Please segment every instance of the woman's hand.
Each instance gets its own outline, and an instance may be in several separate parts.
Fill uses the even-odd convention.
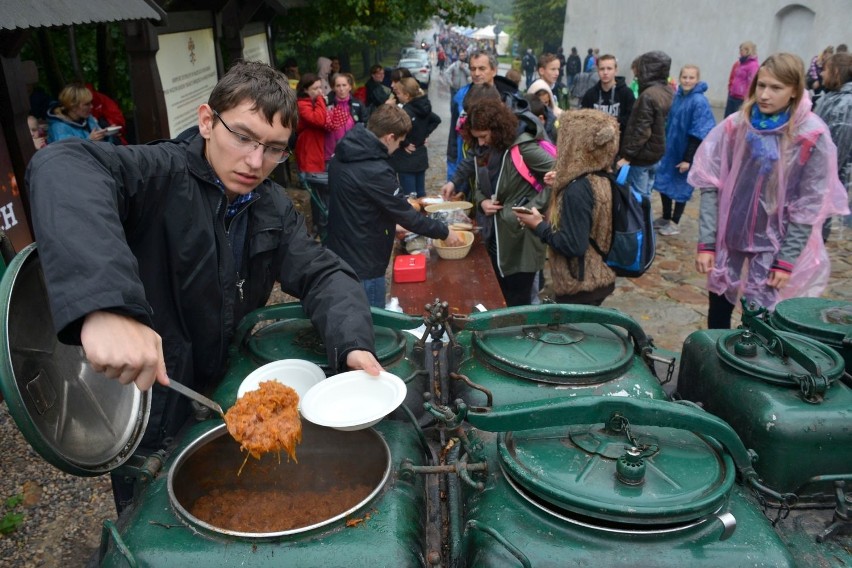
[[[552,186],[555,180],[556,175],[556,171],[549,171],[544,175],[543,180],[545,185],[548,186]]]
[[[713,267],[715,262],[715,254],[711,252],[701,252],[696,255],[695,265],[696,269],[699,273],[704,274],[708,273]]]
[[[532,207],[532,213],[528,214],[517,211],[513,211],[518,219],[521,225],[534,230],[544,219],[543,215],[539,211],[536,207]]]
[[[682,161],[676,165],[677,170],[681,173],[684,173],[689,170],[691,164],[688,162]]]
[[[491,199],[485,199],[480,202],[480,207],[485,215],[492,216],[498,212],[503,209],[503,205],[499,201]]]
[[[98,141],[103,140],[106,136],[106,129],[101,129],[99,128],[94,130],[90,133],[88,138],[93,141]]]
[[[619,159],[616,165],[616,169],[620,169],[626,165],[630,165],[629,161],[623,158]]]
[[[441,189],[441,194],[442,198],[446,201],[450,201],[455,193],[455,187],[454,183],[450,181],[445,184]]]
[[[407,153],[412,154],[415,152],[416,148],[416,147],[413,143],[408,145],[404,148]]]
[[[444,239],[444,244],[449,247],[455,247],[464,246],[465,242],[458,232],[453,230],[449,230],[448,238]]]
[[[780,290],[784,287],[790,278],[790,273],[784,271],[778,270],[771,270],[767,282],[768,286],[775,289]]]

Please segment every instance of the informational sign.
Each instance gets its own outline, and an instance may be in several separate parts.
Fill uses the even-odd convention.
[[[164,94],[168,117],[170,136],[176,136],[187,128],[197,125],[197,108],[207,101],[210,93],[218,81],[213,28],[206,28],[175,33],[160,35],[158,39],[160,47],[156,59]]]
[[[21,200],[19,187],[14,174],[4,136],[0,133],[0,227],[7,235],[16,251],[20,251],[33,241]]]
[[[267,38],[265,33],[261,33],[250,36],[243,37],[244,48],[243,46],[243,59],[247,61],[256,61],[271,64],[271,60],[269,51]]]

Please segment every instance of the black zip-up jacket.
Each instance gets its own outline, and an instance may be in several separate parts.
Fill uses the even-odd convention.
[[[303,220],[281,187],[268,180],[255,189],[255,198],[232,219],[227,232],[225,223],[226,197],[204,155],[204,139],[196,135],[187,142],[167,141],[145,146],[117,146],[74,139],[54,144],[37,153],[29,165],[27,176],[35,232],[55,326],[62,342],[78,344],[82,319],[97,309],[122,313],[150,326],[162,337],[168,377],[199,390],[207,390],[221,378],[226,365],[228,347],[237,324],[245,314],[264,305],[277,279],[284,291],[302,299],[302,306],[324,339],[331,367],[344,367],[345,355],[354,348],[374,351],[371,317],[365,295],[353,271],[341,260],[308,237]],[[173,393],[155,384],[149,430],[143,445],[155,445],[180,427],[185,418]],[[236,266],[232,244],[239,248],[240,267]]]
[[[417,234],[443,239],[448,236],[448,227],[442,222],[425,216],[413,209],[400,189],[397,175],[389,163],[387,148],[376,136],[362,125],[357,125],[342,138],[329,165],[329,186],[330,196],[328,232],[326,246],[351,265],[359,277],[364,280],[383,276],[389,263],[397,224]]]
[[[431,103],[426,95],[411,100],[402,107],[412,120],[412,129],[396,151],[391,155],[390,162],[395,171],[405,173],[412,173],[425,172],[428,168],[428,153],[424,144],[429,135],[434,131],[441,122],[440,117],[432,111]],[[414,153],[408,153],[406,148],[410,143],[416,147]]]

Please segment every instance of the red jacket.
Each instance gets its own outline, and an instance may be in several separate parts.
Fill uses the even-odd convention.
[[[320,96],[314,102],[308,97],[299,98],[297,102],[299,117],[297,128],[297,137],[295,151],[297,165],[300,172],[309,173],[325,172],[324,146],[326,130],[325,128],[327,115],[325,99]]]

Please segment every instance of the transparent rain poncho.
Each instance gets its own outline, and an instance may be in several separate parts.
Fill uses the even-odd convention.
[[[735,304],[741,296],[771,310],[779,300],[791,297],[817,296],[825,289],[830,273],[830,262],[822,240],[821,227],[827,217],[847,213],[846,193],[838,177],[835,147],[824,123],[813,114],[809,97],[806,93],[787,126],[772,130],[755,130],[741,112],[735,113],[714,128],[699,147],[688,176],[689,185],[699,188],[718,188],[718,206],[715,265],[708,275],[708,289]],[[805,247],[794,264],[790,280],[780,292],[766,285],[770,269],[780,250],[789,222],[811,225],[812,231]]]

